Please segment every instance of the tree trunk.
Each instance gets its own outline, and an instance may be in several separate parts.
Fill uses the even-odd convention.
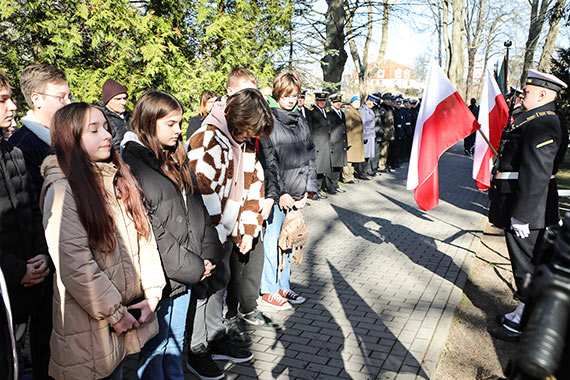
[[[464,28],[465,6],[465,0],[453,0],[452,3],[453,16],[452,29],[452,51],[448,74],[449,79],[461,95],[464,95],[462,82],[464,68],[465,32]]]
[[[485,78],[487,72],[488,62],[490,57],[491,49],[493,44],[494,38],[494,34],[496,30],[499,23],[502,19],[502,16],[497,16],[493,21],[493,22],[489,28],[487,38],[486,37],[487,43],[485,47],[484,59],[483,72],[483,78]]]
[[[524,85],[526,78],[528,69],[531,67],[534,59],[534,54],[542,29],[548,7],[550,3],[550,0],[542,0],[539,11],[539,4],[541,0],[532,0],[531,7],[531,15],[528,36],[526,44],[521,79],[521,85]]]
[[[346,37],[344,30],[345,18],[345,12],[342,0],[327,0],[328,6],[326,17],[326,38],[324,46],[325,50],[325,55],[321,60],[321,68],[323,72],[323,81],[335,83],[335,90],[340,89],[340,83],[342,79],[342,75],[347,58],[347,54],[344,48]]]
[[[451,42],[449,38],[448,24],[449,8],[449,4],[448,0],[442,0],[442,12],[443,34],[443,45],[445,48],[445,65],[442,67],[445,67],[446,71],[449,71],[449,68],[451,56]]]
[[[466,20],[466,32],[467,46],[468,66],[465,93],[465,100],[468,100],[471,96],[471,89],[473,85],[473,77],[474,73],[475,57],[479,47],[481,39],[481,32],[485,10],[486,0],[482,0],[480,1],[474,2],[470,16]],[[471,32],[470,27],[473,23],[473,18],[476,14],[477,18],[475,30]]]
[[[559,32],[560,22],[563,14],[564,8],[564,0],[557,0],[555,4],[551,10],[550,21],[550,25],[549,29],[542,52],[540,60],[538,66],[538,70],[546,72],[550,72],[551,60],[554,50],[554,46],[556,38]]]
[[[363,57],[362,64],[361,68],[362,72],[359,76],[359,89],[360,95],[363,100],[367,94],[368,90],[367,85],[368,87],[368,61],[369,49],[372,37],[373,25],[373,10],[372,5],[369,0],[367,3],[367,32],[365,40],[365,44],[363,50]]]
[[[368,83],[369,79],[375,75],[380,68],[383,61],[384,56],[386,48],[388,37],[388,32],[389,18],[391,7],[389,0],[385,0],[383,4],[383,12],[381,32],[382,33],[378,52],[377,59],[373,66],[368,69],[365,78],[365,82]],[[372,10],[370,6],[370,17],[372,14]]]

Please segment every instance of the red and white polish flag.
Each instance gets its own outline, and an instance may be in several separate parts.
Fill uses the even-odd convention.
[[[475,118],[463,100],[432,56],[430,63],[426,84],[416,125],[409,164],[407,184],[408,189],[413,189],[416,202],[420,208],[427,211],[436,206],[439,200],[438,159],[447,149],[477,130],[479,126]]]
[[[487,69],[480,105],[478,121],[481,126],[481,132],[485,134],[493,147],[497,150],[499,146],[502,132],[507,123],[509,111],[505,100],[491,72]],[[490,184],[493,152],[487,143],[481,135],[477,133],[473,158],[473,178],[481,191],[489,190]]]

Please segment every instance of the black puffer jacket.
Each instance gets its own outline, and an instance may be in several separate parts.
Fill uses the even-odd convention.
[[[106,107],[105,106],[104,110],[108,118],[111,127],[112,135],[112,144],[114,148],[117,152],[120,152],[120,145],[125,133],[130,129],[130,115],[125,112],[124,114],[124,118],[114,112]]]
[[[194,133],[200,128],[202,123],[205,118],[200,115],[195,115],[189,120],[189,124],[187,128],[185,136],[186,136],[186,140],[189,140],[193,133]]]
[[[256,150],[258,153],[258,158],[264,170],[264,184],[265,198],[270,198],[278,202],[279,198],[282,194],[279,184],[279,174],[278,176],[279,168],[278,163],[275,157],[275,150],[271,141],[270,137],[262,135],[255,141],[256,145]]]
[[[204,271],[203,259],[208,259],[214,263],[218,261],[222,251],[216,231],[209,223],[209,216],[203,204],[201,196],[194,178],[194,192],[187,194],[185,202],[183,195],[173,181],[160,170],[157,159],[154,153],[139,142],[134,133],[128,131],[124,140],[133,139],[124,144],[122,155],[125,162],[129,165],[143,192],[146,206],[162,261],[164,271],[169,283],[165,289],[164,295],[173,296],[184,291],[187,285],[193,285],[198,283]]]
[[[48,254],[42,223],[42,217],[30,183],[23,154],[20,150],[0,138],[0,264],[8,287],[15,324],[25,322],[29,314],[43,297],[46,290],[45,281],[32,287],[24,287],[19,284],[26,272],[27,260],[39,254]]]
[[[277,166],[278,180],[278,185],[280,194],[288,193],[295,199],[299,199],[303,197],[306,192],[317,192],[315,152],[315,146],[312,139],[310,130],[306,120],[297,111],[286,111],[279,108],[272,108],[274,119],[274,130],[270,137],[270,141],[273,146],[273,152]],[[260,139],[262,145],[266,145],[265,139]]]

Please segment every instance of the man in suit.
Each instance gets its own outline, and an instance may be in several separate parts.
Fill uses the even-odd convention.
[[[343,167],[347,165],[347,146],[346,123],[345,115],[341,109],[342,105],[342,96],[340,93],[336,93],[329,96],[329,99],[331,106],[327,115],[327,119],[329,124],[329,128],[331,132],[330,139],[330,149],[331,155],[332,171],[328,177],[330,178],[330,186],[334,188],[337,193],[343,193],[346,191],[339,186],[340,176]]]
[[[305,119],[306,120],[307,119],[307,115],[308,109],[309,108],[305,107],[305,99],[307,90],[303,89],[299,95],[298,102],[297,101],[298,110]]]
[[[332,166],[330,142],[331,134],[330,127],[327,118],[330,111],[325,108],[329,93],[325,91],[314,92],[315,98],[315,104],[309,108],[307,115],[307,119],[312,135],[316,150],[317,179],[319,192],[311,195],[310,198],[314,200],[328,198],[319,190],[323,189],[329,194],[333,195],[337,193],[334,185],[330,177],[332,170]]]
[[[516,340],[520,335],[525,322],[521,322],[525,305],[529,300],[531,290],[529,285],[532,280],[543,240],[545,228],[559,223],[558,196],[555,175],[564,158],[568,143],[568,134],[564,119],[557,111],[556,102],[562,89],[567,88],[567,84],[552,75],[530,70],[522,96],[522,112],[515,117],[513,126],[504,130],[489,194],[491,201],[489,212],[489,221],[499,227],[505,229],[505,236],[516,285],[517,297],[520,302],[515,311],[500,317],[501,326],[490,330],[492,335],[502,340]]]

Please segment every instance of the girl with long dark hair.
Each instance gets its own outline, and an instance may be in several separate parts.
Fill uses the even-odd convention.
[[[190,287],[210,276],[221,249],[215,229],[209,225],[209,218],[189,165],[182,139],[180,125],[184,109],[175,97],[162,91],[150,90],[140,97],[134,108],[131,126],[134,132],[127,132],[123,141],[123,158],[130,166],[143,191],[145,203],[156,239],[164,270],[168,283],[158,307],[159,333],[143,349],[139,358],[138,375],[140,379],[183,379],[182,357],[185,323],[190,297]]]
[[[84,103],[73,103],[57,111],[52,121],[51,139],[55,155],[47,156],[40,169],[45,179],[41,195],[44,226],[50,254],[56,268],[56,279],[53,303],[53,330],[51,341],[50,375],[57,379],[120,379],[122,375],[122,361],[127,355],[139,352],[143,344],[158,332],[158,327],[154,312],[160,299],[165,282],[156,245],[136,181],[118,153],[112,148],[110,126],[101,108]]]

